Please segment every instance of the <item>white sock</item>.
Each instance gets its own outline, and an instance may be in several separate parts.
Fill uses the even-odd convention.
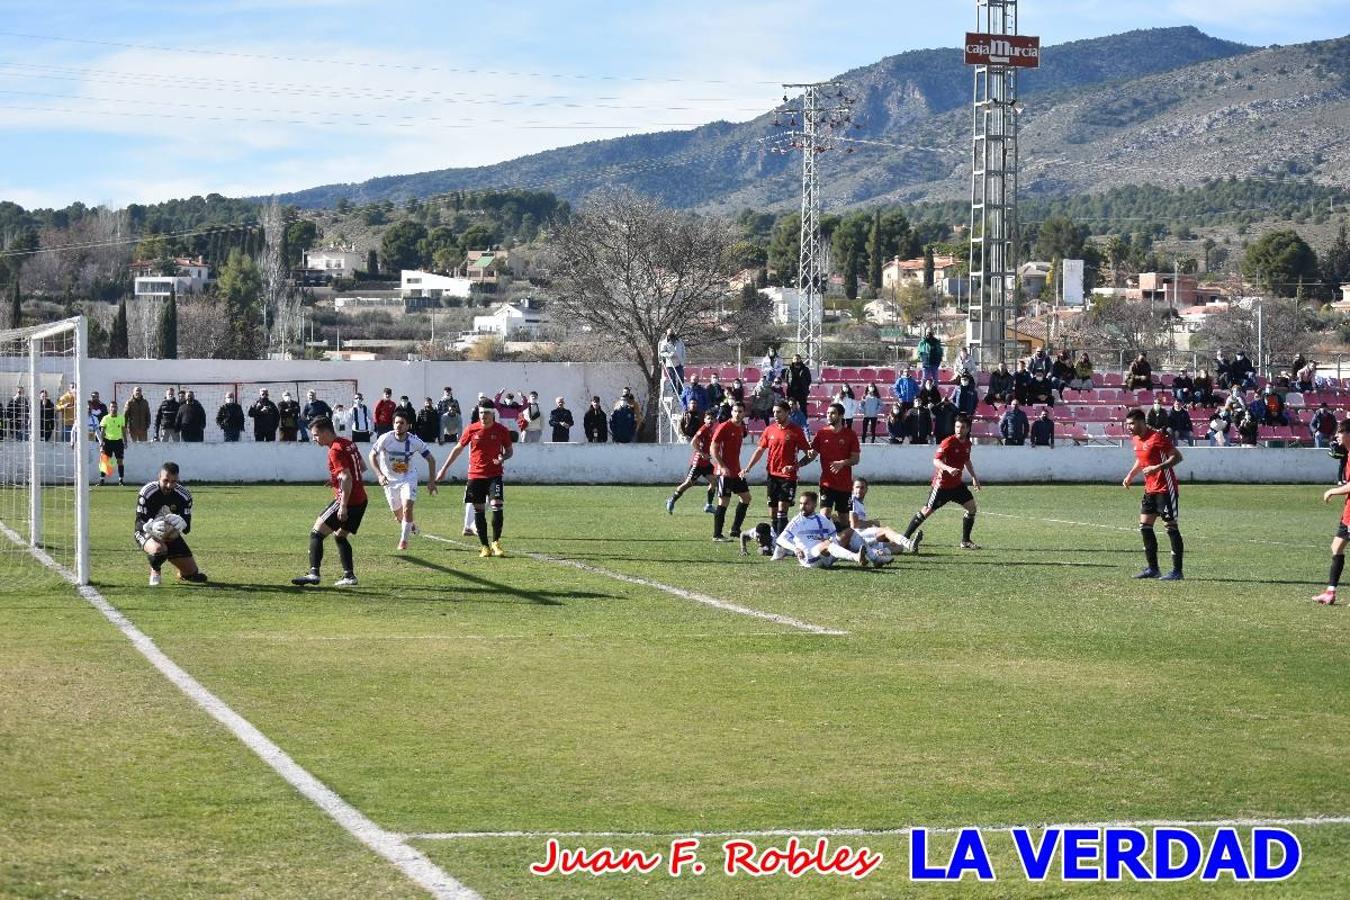
[[[406,520],[401,523],[401,538],[405,543],[409,538],[412,532],[412,524]]]
[[[860,554],[849,550],[841,545],[831,542],[827,548],[827,553],[834,558],[855,562],[860,562]]]
[[[471,530],[475,528],[475,513],[473,505],[465,503],[465,515],[464,530]]]

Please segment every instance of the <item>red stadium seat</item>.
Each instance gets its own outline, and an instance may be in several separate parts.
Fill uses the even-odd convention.
[[[758,382],[763,374],[760,369],[756,367],[748,367],[743,370],[742,378],[747,382],[750,383]]]
[[[876,381],[878,377],[876,368],[861,368],[858,372],[859,380],[868,383]]]
[[[1094,386],[1099,388],[1105,386],[1104,374],[1095,372],[1092,376],[1092,383]]]
[[[1159,377],[1160,382],[1163,387],[1170,388],[1172,385],[1175,377],[1173,373],[1162,373]]]
[[[827,367],[821,368],[820,379],[823,382],[835,382],[840,380],[840,369],[836,367]]]
[[[879,369],[877,373],[877,377],[879,381],[883,381],[888,385],[893,385],[898,376],[895,369],[887,368],[883,369]]]
[[[1112,387],[1119,388],[1123,386],[1123,379],[1121,374],[1112,372],[1105,374],[1103,384],[1107,387]]]
[[[839,380],[852,385],[860,380],[859,370],[855,368],[842,368],[839,374]]]

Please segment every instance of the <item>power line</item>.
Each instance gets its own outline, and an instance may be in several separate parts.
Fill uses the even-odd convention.
[[[755,81],[716,79],[690,79],[568,73],[530,72],[422,65],[403,63],[382,63],[337,59],[274,55],[89,39],[5,31],[0,31],[0,37],[152,51],[227,58],[271,61],[406,71],[433,71],[457,74],[473,74],[500,77],[562,78],[592,81],[689,84],[778,84],[773,81]]]

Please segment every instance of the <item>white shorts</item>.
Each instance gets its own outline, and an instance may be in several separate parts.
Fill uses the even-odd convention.
[[[391,510],[400,510],[406,502],[413,502],[417,499],[418,483],[417,479],[399,479],[390,480],[384,488],[385,494]]]
[[[812,556],[809,551],[804,557],[799,558],[799,562],[803,567],[814,568],[831,568],[837,559],[826,552],[818,556]]]

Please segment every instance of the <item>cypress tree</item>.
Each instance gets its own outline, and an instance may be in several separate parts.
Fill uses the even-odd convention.
[[[118,310],[113,321],[108,341],[108,358],[127,358],[129,353],[128,334],[128,321],[126,301],[124,297],[119,303]]]
[[[20,327],[22,323],[22,309],[19,278],[17,272],[12,283],[12,291],[10,300],[9,323],[9,327],[14,328]]]
[[[178,314],[175,290],[171,292],[170,296],[162,311],[159,332],[159,358],[164,359],[176,359],[178,355]]]

